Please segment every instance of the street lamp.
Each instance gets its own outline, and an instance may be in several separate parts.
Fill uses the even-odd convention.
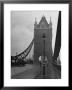
[[[43,37],[43,41],[44,45],[43,49],[44,61],[45,59],[45,39],[46,37],[44,33],[42,39]]]
[[[42,37],[43,39],[43,46],[44,44],[43,51],[43,58],[44,56],[43,61],[43,78],[45,78],[45,39],[46,37],[44,33]]]

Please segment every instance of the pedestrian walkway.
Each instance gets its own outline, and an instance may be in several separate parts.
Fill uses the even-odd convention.
[[[60,76],[61,72],[58,71],[56,67],[54,67],[52,63],[47,63],[49,64],[45,66],[45,77],[43,74],[43,66],[39,67],[41,66],[39,65],[32,64],[32,65],[27,64],[26,66],[22,67],[16,67],[12,68],[11,73],[12,71],[12,79],[59,79],[62,77]]]
[[[12,68],[11,73],[11,78],[14,79],[32,79],[38,74],[40,70],[40,66],[38,65],[39,66],[35,65],[31,65],[27,64],[26,66],[22,67],[16,67]]]
[[[43,74],[43,69],[41,67],[41,70],[39,74],[34,78],[39,79],[60,79],[61,78],[60,74],[61,76],[61,72],[58,71],[57,68],[56,68],[51,64],[53,63],[49,63],[45,68],[45,77]]]

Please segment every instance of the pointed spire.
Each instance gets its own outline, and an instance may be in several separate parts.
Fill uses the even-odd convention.
[[[37,26],[37,23],[36,18],[35,16],[35,21],[34,28],[38,27]]]
[[[44,15],[43,13],[43,17],[46,17]]]
[[[52,25],[51,16],[50,19],[49,25],[52,30]]]
[[[37,21],[35,16],[35,24],[37,24]]]
[[[43,15],[39,23],[39,26],[43,21],[47,26],[48,24],[48,23],[46,19],[45,15]]]
[[[50,23],[52,23],[51,18],[50,16]]]
[[[42,17],[44,20],[45,16],[44,13]]]

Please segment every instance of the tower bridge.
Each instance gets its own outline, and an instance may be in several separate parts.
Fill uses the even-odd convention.
[[[26,59],[28,55],[29,55],[32,48],[34,46],[33,61],[33,66],[32,64],[33,68],[33,73],[31,68],[31,73],[29,69],[29,74],[35,73],[37,74],[31,77],[29,76],[28,78],[30,77],[30,78],[34,78],[39,79],[37,78],[42,79],[52,79],[52,78],[54,79],[61,78],[61,66],[59,65],[57,65],[56,61],[59,55],[61,43],[61,12],[59,12],[58,22],[57,29],[57,33],[56,37],[55,48],[54,54],[53,56],[52,47],[52,22],[50,17],[50,23],[48,23],[44,15],[43,17],[42,17],[39,23],[38,24],[36,20],[35,19],[34,30],[34,37],[32,41],[28,47],[28,48],[24,50],[24,51],[19,54],[15,56],[11,56],[11,61],[14,60],[15,60],[15,63],[17,63],[17,60],[22,60]],[[23,76],[26,74],[23,74],[25,73],[21,74],[21,77],[19,77],[19,75],[14,75],[13,78],[18,78],[22,78],[22,75],[24,79],[25,78],[27,77]],[[39,61],[39,57],[41,57],[39,56],[44,57],[42,62]],[[47,59],[46,63],[45,61],[45,56]],[[28,74],[27,71],[26,73]],[[36,73],[35,71],[36,69]]]

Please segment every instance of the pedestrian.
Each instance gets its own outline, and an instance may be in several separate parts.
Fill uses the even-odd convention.
[[[39,56],[40,68],[41,66],[41,56]]]

